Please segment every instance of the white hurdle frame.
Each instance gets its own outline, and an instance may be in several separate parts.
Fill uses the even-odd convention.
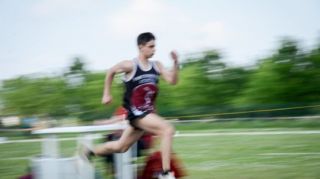
[[[77,179],[94,179],[95,172],[92,164],[83,161],[79,159],[79,157],[64,158],[60,158],[59,145],[59,141],[57,138],[57,134],[70,133],[79,133],[83,134],[79,136],[77,141],[78,145],[77,148],[81,144],[92,146],[95,138],[92,133],[97,132],[105,131],[122,130],[129,126],[124,123],[117,123],[115,124],[105,125],[89,126],[67,127],[60,127],[36,130],[31,133],[34,134],[43,135],[42,144],[42,155],[40,159],[34,158],[32,162],[39,171],[35,175],[36,179],[50,179],[65,178],[65,174],[61,174],[58,170],[66,170],[62,167],[59,168],[58,161],[62,161],[66,163],[65,161],[70,160],[77,161],[77,164],[71,162],[67,165],[78,165],[78,167],[76,176],[72,176],[72,178]],[[128,151],[124,153],[115,153],[115,162],[116,178],[119,179],[136,179],[136,168],[131,159],[137,155],[136,150],[136,143]],[[44,162],[47,160],[52,161],[50,165],[46,167],[40,162]],[[67,167],[74,168],[73,166],[65,166]],[[48,170],[48,168],[52,168],[52,170]]]

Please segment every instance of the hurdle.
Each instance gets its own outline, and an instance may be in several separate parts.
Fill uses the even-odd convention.
[[[55,179],[59,178],[78,179],[95,179],[95,169],[93,165],[89,162],[82,159],[78,156],[66,157],[60,157],[58,134],[75,133],[79,133],[79,136],[77,138],[77,148],[81,145],[93,146],[93,140],[98,138],[95,132],[119,130],[120,129],[125,129],[127,126],[127,124],[121,123],[116,124],[93,126],[65,127],[58,127],[45,129],[41,129],[33,131],[32,134],[41,135],[42,137],[42,151],[40,156],[32,158],[31,161],[32,171],[36,179]],[[128,151],[124,153],[115,153],[115,170],[117,179],[136,179],[136,165],[132,161],[133,157],[137,156],[136,147],[135,143]]]

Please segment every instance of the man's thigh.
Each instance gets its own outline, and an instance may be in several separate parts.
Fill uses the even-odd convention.
[[[173,126],[163,118],[160,116],[154,113],[150,113],[144,117],[135,121],[135,125],[140,128],[148,132],[155,134],[159,134],[164,130],[169,128]]]

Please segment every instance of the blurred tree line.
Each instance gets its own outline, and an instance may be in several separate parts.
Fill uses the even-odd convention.
[[[235,67],[229,66],[221,60],[221,54],[215,50],[206,51],[192,55],[182,61],[178,85],[172,86],[160,80],[160,92],[157,105],[159,113],[165,116],[175,116],[212,113],[216,114],[229,112],[248,111],[263,109],[282,108],[319,104],[320,100],[320,43],[310,51],[306,52],[302,50],[297,41],[287,38],[282,40],[275,52],[265,58],[258,60],[255,66],[247,67]],[[94,72],[87,70],[84,62],[79,58],[75,58],[73,63],[62,76],[36,78],[25,76],[3,81],[0,98],[2,115],[37,116],[60,118],[70,116],[86,120],[98,119],[108,117],[112,114],[113,110],[122,103],[123,86],[121,80],[121,75],[116,76],[112,89],[114,101],[109,107],[101,104],[101,99],[105,76],[105,72]],[[292,110],[269,111],[256,113],[254,112],[229,115],[220,115],[219,117],[285,116],[308,115],[319,114],[319,107],[317,108],[307,108]]]

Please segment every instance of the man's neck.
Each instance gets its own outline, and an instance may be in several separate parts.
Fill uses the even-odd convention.
[[[139,62],[141,66],[145,69],[147,69],[149,65],[149,58],[143,55],[144,54],[139,54],[138,59]]]
[[[138,58],[141,63],[146,64],[148,63],[149,59],[149,58],[141,54],[140,53]]]

